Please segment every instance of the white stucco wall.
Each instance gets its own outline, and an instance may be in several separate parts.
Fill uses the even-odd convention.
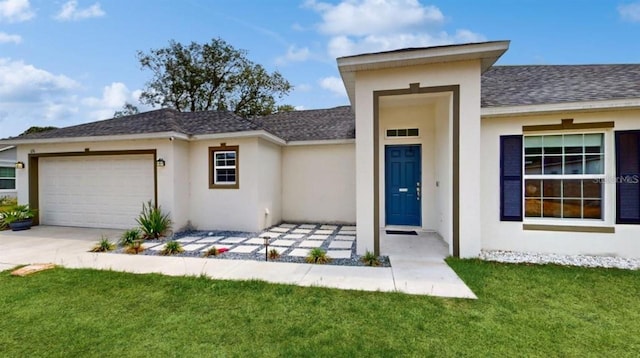
[[[605,161],[607,178],[615,177],[615,162],[614,131],[640,129],[640,110],[583,113],[566,113],[550,115],[526,116],[518,116],[482,119],[482,166],[481,173],[482,195],[482,248],[489,250],[505,250],[550,253],[573,254],[610,255],[625,257],[640,257],[640,225],[615,225],[615,184],[611,182],[604,185],[605,202],[604,207],[605,219],[578,223],[572,220],[571,225],[581,225],[615,227],[615,234],[572,232],[544,231],[524,231],[522,222],[501,222],[499,216],[499,199],[500,195],[499,174],[499,135],[522,134],[522,125],[560,124],[562,118],[574,118],[574,123],[615,121],[615,128],[608,130],[594,130],[598,132],[605,132]],[[562,220],[533,221],[525,219],[524,223],[562,225]]]
[[[435,111],[435,123],[434,127],[435,133],[435,147],[437,148],[434,165],[435,169],[436,190],[435,192],[437,221],[436,224],[436,230],[450,247],[452,246],[452,158],[453,154],[451,150],[452,146],[452,127],[451,116],[452,96],[449,96],[446,101],[437,101]]]
[[[190,143],[184,140],[175,139],[172,144],[173,153],[172,154],[173,160],[167,163],[167,167],[163,168],[158,168],[158,171],[168,169],[173,172],[173,210],[172,214],[174,223],[173,230],[177,231],[186,226],[188,221],[190,221],[190,204],[189,206],[191,181],[189,174],[191,164],[190,151],[189,152]]]
[[[282,221],[282,152],[281,147],[265,140],[260,139],[258,142],[258,156],[259,176],[256,182],[258,186],[257,218],[258,226],[262,229],[278,224]]]
[[[355,186],[355,168],[356,164],[354,144],[328,144],[326,145],[305,145],[287,146],[282,149],[282,196],[283,200],[282,217],[284,221],[293,222],[355,223],[356,219]]]
[[[356,130],[357,135],[356,146],[357,167],[356,183],[357,193],[358,253],[362,253],[373,248],[374,231],[381,228],[374,228],[373,183],[373,92],[378,90],[407,89],[411,83],[418,83],[422,87],[460,85],[460,162],[465,164],[460,167],[460,198],[464,198],[464,205],[460,206],[459,216],[460,220],[459,237],[461,257],[475,257],[480,251],[480,182],[477,178],[477,174],[480,170],[480,126],[480,74],[481,68],[479,60],[473,60],[417,66],[381,70],[357,72],[355,76]],[[452,244],[449,250],[452,254]]]

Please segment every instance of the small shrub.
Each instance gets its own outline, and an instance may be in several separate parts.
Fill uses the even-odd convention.
[[[113,250],[115,246],[112,242],[111,243],[107,237],[103,236],[99,242],[89,251],[92,252],[105,252]]]
[[[136,221],[140,226],[146,240],[147,239],[157,239],[164,235],[171,227],[171,221],[168,214],[163,213],[160,207],[153,207],[151,200],[146,203],[143,203],[142,211]]]
[[[327,255],[325,251],[320,248],[312,248],[306,258],[306,262],[311,263],[322,264],[327,263],[331,261],[331,258]]]
[[[120,239],[119,244],[122,246],[127,246],[141,239],[141,233],[140,229],[136,228],[126,230],[122,235]]]
[[[219,255],[220,253],[219,249],[214,246],[213,246],[207,250],[204,254],[204,257],[215,256]]]
[[[367,266],[380,266],[380,261],[378,257],[374,253],[367,250],[363,256],[361,257],[361,261]]]
[[[181,245],[180,242],[176,241],[170,241],[165,244],[165,246],[161,252],[162,255],[171,255],[183,252],[184,250]]]
[[[281,255],[280,256],[280,252],[277,249],[273,248],[270,251],[269,249],[268,255],[269,259],[274,260],[279,259]]]
[[[142,241],[138,240],[131,243],[126,246],[125,251],[126,253],[131,254],[136,254],[140,253],[144,251],[144,247],[142,245]]]
[[[35,210],[31,209],[28,204],[23,205],[16,205],[6,210],[3,210],[2,215],[2,221],[6,224],[10,224],[14,222],[23,220],[32,219],[35,215]]]

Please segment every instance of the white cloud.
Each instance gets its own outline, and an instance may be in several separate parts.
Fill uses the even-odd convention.
[[[627,21],[634,22],[640,22],[640,2],[636,2],[634,3],[626,4],[618,6],[618,12],[622,19]]]
[[[82,9],[78,9],[78,2],[75,0],[70,0],[63,4],[58,14],[54,18],[60,21],[74,21],[104,16],[106,14],[101,8],[100,4],[96,3],[86,8]]]
[[[486,40],[484,36],[465,29],[460,29],[452,33],[441,30],[445,20],[443,13],[435,6],[421,4],[418,0],[344,0],[336,5],[312,0],[308,0],[305,5],[320,14],[322,20],[317,27],[320,32],[330,36],[327,47],[327,52],[333,57],[338,57],[371,52],[385,51],[408,47],[422,47],[442,45],[456,43],[477,42]]]
[[[312,91],[312,86],[309,84],[303,83],[295,86],[295,90],[301,92],[309,92],[311,89]]]
[[[69,77],[62,75],[55,75],[51,73],[20,61],[16,61],[5,58],[0,58],[0,103],[8,101],[16,101],[25,103],[42,100],[41,99],[68,93],[68,91],[79,87],[78,83]]]
[[[12,43],[18,44],[22,42],[22,37],[18,35],[5,33],[6,32],[0,32],[0,44],[14,42]]]
[[[340,78],[331,76],[333,77],[327,77],[323,78],[319,81],[320,87],[334,93],[334,94],[342,97],[346,97],[347,95],[343,82]]]
[[[30,5],[29,0],[5,0],[0,2],[0,22],[5,21],[10,23],[27,21],[35,16],[35,14],[32,10]]]
[[[124,83],[119,82],[115,82],[104,87],[103,90],[102,97],[89,97],[82,100],[82,104],[87,107],[90,119],[97,120],[111,118],[115,111],[122,109],[123,105],[128,102],[134,105],[139,106],[138,100],[141,92],[140,90],[130,91]]]
[[[288,49],[286,54],[276,59],[276,64],[284,64],[292,62],[302,62],[307,60],[310,56],[310,51],[307,47],[299,48],[299,49],[295,46],[291,45]]]

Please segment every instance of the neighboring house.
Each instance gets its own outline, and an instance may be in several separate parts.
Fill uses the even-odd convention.
[[[0,199],[6,197],[17,197],[16,182],[16,166],[17,150],[15,146],[5,146],[0,144]]]
[[[17,146],[17,160],[26,163],[26,168],[17,170],[18,199],[38,209],[40,224],[124,228],[132,226],[143,201],[152,199],[170,213],[177,229],[189,222],[199,228],[257,231],[283,221],[357,223],[357,251],[378,250],[383,228],[406,228],[437,231],[448,244],[452,256],[475,257],[483,249],[640,257],[640,65],[540,66],[492,66],[508,48],[507,41],[397,50],[339,58],[338,65],[352,107],[290,112],[246,120],[228,112],[181,113],[165,109],[2,140],[0,144]]]

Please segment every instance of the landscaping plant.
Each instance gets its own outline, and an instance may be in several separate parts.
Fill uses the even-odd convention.
[[[273,248],[268,252],[268,258],[272,260],[275,260],[280,258],[280,253],[277,249]]]
[[[2,216],[5,224],[10,224],[15,222],[20,221],[31,219],[35,216],[35,211],[31,209],[27,203],[23,205],[16,205],[12,207],[7,210],[3,211]]]
[[[122,235],[120,239],[119,243],[121,246],[125,246],[130,245],[137,241],[141,240],[141,233],[140,229],[136,228],[126,230]]]
[[[176,241],[170,241],[165,244],[165,245],[162,251],[161,252],[162,255],[171,255],[180,253],[184,251],[180,242]]]
[[[142,211],[136,221],[140,226],[145,239],[157,239],[164,235],[171,227],[171,221],[168,214],[162,213],[161,207],[155,207],[150,200],[146,203],[143,203]]]
[[[142,241],[138,240],[131,243],[126,246],[125,251],[126,253],[131,254],[136,254],[140,253],[144,251],[144,247],[142,245]]]
[[[89,251],[92,252],[105,252],[113,250],[115,246],[112,242],[111,243],[107,237],[103,236],[96,246],[95,246]]]
[[[220,254],[220,251],[214,246],[213,246],[206,251],[205,252],[203,256],[206,257],[212,256],[216,256]]]
[[[378,257],[374,253],[367,250],[363,256],[361,257],[361,261],[367,266],[380,266],[380,261]]]
[[[331,261],[331,259],[322,248],[312,248],[306,258],[306,262],[311,263],[323,264]]]

